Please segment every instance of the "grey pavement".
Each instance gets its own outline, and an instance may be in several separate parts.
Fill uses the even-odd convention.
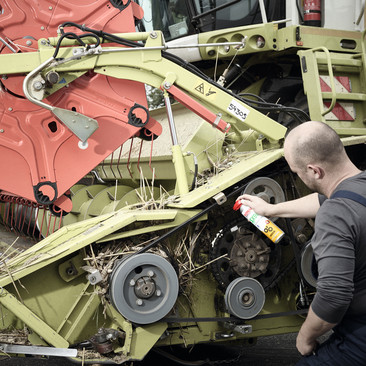
[[[189,353],[184,350],[175,349],[173,353],[173,358],[186,358],[186,365],[197,366],[203,364],[198,361],[208,361],[204,364],[215,366],[294,366],[300,358],[295,346],[296,334],[285,334],[287,335],[263,337],[259,338],[256,345],[247,347],[235,346],[229,346],[222,344],[196,345]],[[14,358],[0,359],[0,366],[70,366],[76,364],[68,360],[60,358],[52,358],[48,360],[36,358]],[[133,366],[146,366],[150,365],[169,366],[175,366],[181,364],[171,359],[168,359],[154,352],[150,352],[142,362],[134,362]],[[128,363],[126,365],[132,365]]]

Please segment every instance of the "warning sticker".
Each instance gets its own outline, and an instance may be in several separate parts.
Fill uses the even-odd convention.
[[[194,89],[203,95],[207,97],[214,96],[217,94],[213,87],[209,84],[205,84],[202,82],[194,88]]]
[[[243,121],[246,119],[250,111],[234,99],[230,102],[230,103],[227,109],[228,112],[235,117]]]
[[[196,90],[202,94],[204,94],[204,84],[202,83],[198,85],[195,89]]]

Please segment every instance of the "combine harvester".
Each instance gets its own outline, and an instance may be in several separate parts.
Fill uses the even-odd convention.
[[[1,253],[0,262],[0,347],[3,354],[61,356],[82,363],[120,363],[143,359],[153,348],[176,345],[190,346],[199,343],[253,344],[257,337],[298,331],[303,321],[316,286],[311,269],[312,254],[309,245],[314,221],[302,219],[274,219],[286,234],[276,245],[232,209],[236,198],[243,192],[258,195],[273,204],[309,193],[283,160],[282,143],[287,130],[311,118],[331,125],[342,138],[354,163],[365,168],[366,117],[365,42],[363,30],[364,10],[359,1],[324,2],[264,1],[236,0],[232,1],[30,0],[1,0],[0,7],[0,183]]]

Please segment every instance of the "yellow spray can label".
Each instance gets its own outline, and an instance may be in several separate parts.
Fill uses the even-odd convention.
[[[255,213],[253,209],[249,207],[244,205],[237,200],[233,208],[235,210],[240,209],[241,214],[250,222],[255,226],[262,232],[271,240],[275,243],[277,243],[281,240],[285,233],[276,225],[272,221],[265,217]]]

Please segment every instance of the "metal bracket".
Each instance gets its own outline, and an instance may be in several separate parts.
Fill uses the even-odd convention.
[[[216,202],[219,205],[221,205],[227,201],[227,199],[226,195],[222,192],[219,193],[212,197]]]
[[[98,129],[98,122],[95,120],[79,113],[73,111],[67,110],[49,105],[33,97],[32,92],[33,94],[32,86],[30,85],[30,81],[34,80],[34,76],[51,64],[55,60],[53,56],[28,74],[25,79],[23,83],[23,91],[27,99],[31,102],[37,105],[50,111],[59,119],[84,143],[85,143],[90,136]]]
[[[101,274],[98,270],[94,270],[94,271],[87,275],[87,279],[88,279],[91,285],[95,285],[102,281],[103,279]]]
[[[88,266],[84,266],[81,268],[89,273],[86,277],[90,283],[91,285],[95,285],[102,281],[103,279],[101,274],[100,271],[92,267]]]
[[[233,323],[229,322],[225,322],[224,325],[225,328],[233,331],[239,333],[244,334],[248,334],[252,333],[252,325],[244,324],[240,325]]]

